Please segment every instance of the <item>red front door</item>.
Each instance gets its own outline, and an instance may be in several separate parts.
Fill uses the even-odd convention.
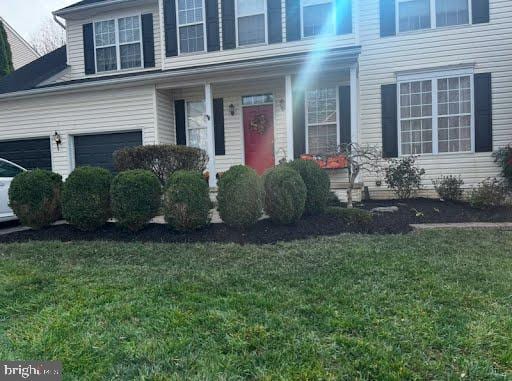
[[[274,130],[273,105],[262,105],[260,106],[243,107],[243,120],[245,148],[245,164],[250,167],[256,170],[257,173],[261,175],[269,168],[273,167],[275,163],[274,154]]]

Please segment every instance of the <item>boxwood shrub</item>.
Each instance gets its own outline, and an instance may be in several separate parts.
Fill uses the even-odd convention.
[[[264,179],[265,201],[264,206],[266,214],[270,217],[273,222],[280,224],[287,225],[295,223],[301,218],[304,212],[307,192],[304,182],[298,172],[287,166],[279,166],[270,170],[265,174]]]
[[[62,186],[62,177],[55,173],[44,170],[37,169],[32,171],[18,174],[13,180],[10,186],[9,193],[10,206],[23,225],[30,227],[34,229],[39,229],[48,226],[60,218],[61,214],[60,201]]]
[[[110,199],[110,188],[112,180],[112,174],[107,170],[102,168],[92,167],[81,167],[74,170],[66,180],[63,188],[62,199],[62,209],[63,217],[72,225],[84,231],[92,231],[104,225],[111,216]]]
[[[161,185],[159,179],[152,172],[144,170],[130,170],[119,174],[113,179],[110,192],[112,211],[112,216],[117,220],[119,225],[132,231],[137,231],[142,229],[149,221],[149,220],[157,215],[161,202]]]
[[[305,209],[305,214],[310,215],[315,215],[323,213],[326,209],[329,198],[330,190],[330,181],[329,176],[326,171],[322,169],[313,161],[299,159],[289,163],[288,165],[299,173],[305,183],[307,191],[307,195]]]
[[[209,194],[209,188],[201,172],[195,171],[178,171],[171,176],[166,186],[164,202],[164,213],[166,222],[173,228],[180,231],[185,231],[199,229],[209,224],[210,220],[210,211],[212,204]]]
[[[218,209],[221,219],[228,225],[236,228],[243,229],[250,227],[255,224],[262,215],[264,193],[261,180],[257,174],[253,169],[242,165],[238,165],[231,168],[226,172],[222,176],[218,183],[218,194],[217,198],[218,204]]]

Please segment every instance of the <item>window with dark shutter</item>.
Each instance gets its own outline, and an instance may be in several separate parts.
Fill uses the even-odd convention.
[[[486,23],[490,22],[489,0],[472,0],[472,20],[473,24]]]
[[[155,67],[155,54],[154,37],[153,18],[153,14],[145,14],[141,16],[142,22],[142,30],[144,62],[144,67],[147,68],[151,67]]]
[[[301,39],[301,23],[300,0],[286,0],[286,31],[287,41],[296,41]]]
[[[94,38],[93,23],[83,25],[83,40],[84,56],[85,74],[87,75],[91,74],[95,74],[96,70],[95,69],[95,61],[94,42]]]
[[[207,40],[207,49],[210,53],[210,51],[216,51],[220,50],[219,24],[218,0],[206,0],[206,18]]]
[[[186,134],[186,119],[185,100],[175,100],[175,114],[176,136],[176,145],[187,145]]]
[[[476,152],[493,152],[493,132],[492,109],[492,77],[490,73],[474,74],[475,98],[475,148]]]
[[[236,33],[235,18],[236,20],[235,11],[235,0],[222,0],[222,20],[223,42],[223,50],[232,49],[236,48]]]
[[[267,0],[268,35],[269,43],[277,43],[282,42],[282,13],[281,0]]]
[[[341,86],[339,89],[339,108],[340,116],[339,114],[340,134],[340,144],[348,144],[352,142],[351,135],[351,95],[350,86]]]
[[[337,23],[336,32],[339,36],[340,35],[352,33],[352,0],[336,0],[336,25]]]
[[[396,35],[396,15],[395,0],[380,0],[380,33],[381,37],[392,36]]]
[[[301,155],[306,153],[306,135],[305,102],[305,91],[294,91],[293,96],[293,114],[294,154],[295,158],[300,158]]]
[[[398,157],[398,138],[397,101],[397,88],[396,84],[390,84],[381,86],[381,97],[382,119],[382,139],[383,157],[388,158]]]
[[[176,11],[176,5],[175,0],[164,0],[164,25],[165,33],[166,55],[167,57],[178,56],[177,28]]]
[[[215,145],[215,154],[218,156],[225,155],[225,137],[224,114],[224,102],[222,98],[212,100],[213,102],[214,127]]]

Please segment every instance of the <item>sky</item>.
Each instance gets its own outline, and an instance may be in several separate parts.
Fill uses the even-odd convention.
[[[27,40],[29,40],[33,33],[37,31],[46,18],[52,17],[51,12],[59,9],[71,4],[78,2],[80,0],[0,0],[0,15],[20,34]]]

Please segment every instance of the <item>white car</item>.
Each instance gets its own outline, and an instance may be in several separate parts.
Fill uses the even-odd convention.
[[[14,177],[20,173],[26,171],[24,168],[6,160],[0,158],[0,222],[15,220],[18,219],[13,212],[9,207],[9,197],[8,193],[10,185]]]

